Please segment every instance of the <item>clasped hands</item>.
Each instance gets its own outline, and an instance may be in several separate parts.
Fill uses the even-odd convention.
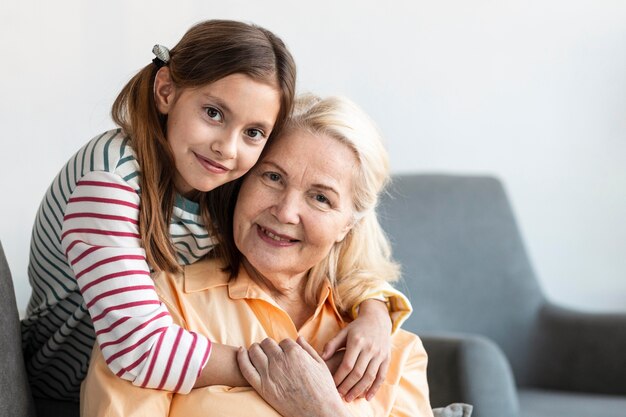
[[[301,336],[295,341],[287,338],[279,343],[269,338],[254,344],[247,350],[240,348],[237,357],[240,369],[244,377],[263,398],[283,416],[328,416],[339,417],[349,414],[341,398],[348,402],[363,396],[369,401],[383,383],[389,364],[391,323],[371,323],[377,315],[370,316],[362,310],[360,316],[327,343],[321,357]]]

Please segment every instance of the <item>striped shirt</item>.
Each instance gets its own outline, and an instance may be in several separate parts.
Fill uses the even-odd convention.
[[[207,338],[176,325],[155,291],[141,243],[138,223],[140,199],[139,166],[127,138],[119,129],[106,132],[90,141],[74,155],[55,178],[39,208],[32,233],[28,273],[32,291],[25,318],[22,322],[22,338],[30,381],[35,396],[71,400],[79,399],[80,385],[86,374],[92,350],[96,337],[109,368],[117,375],[139,386],[185,393],[190,391],[209,356],[211,344]],[[177,195],[170,226],[170,233],[181,265],[191,264],[208,253],[215,244],[201,220],[197,204]]]

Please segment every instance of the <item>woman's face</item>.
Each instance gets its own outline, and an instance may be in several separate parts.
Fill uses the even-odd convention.
[[[179,193],[187,195],[196,190],[206,192],[244,175],[257,161],[272,130],[280,108],[280,95],[278,89],[242,74],[233,74],[198,88],[176,88],[171,81],[168,68],[164,67],[159,72],[155,80],[155,97],[159,111],[167,116],[167,138],[173,153],[176,168],[175,185]]]
[[[327,255],[334,244],[344,238],[353,225],[353,177],[357,163],[356,157],[350,148],[327,135],[314,135],[301,131],[291,131],[281,135],[244,180],[239,195],[234,214],[234,236],[236,245],[252,266],[268,279],[294,276],[305,273]]]

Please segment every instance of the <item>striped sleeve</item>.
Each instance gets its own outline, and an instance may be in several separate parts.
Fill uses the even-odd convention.
[[[95,171],[87,174],[80,179],[68,202],[62,226],[61,243],[91,316],[99,345],[105,360],[112,372],[138,386],[184,393],[189,392],[207,361],[211,350],[210,341],[203,336],[175,325],[165,305],[161,303],[154,286],[141,244],[138,221],[140,200],[138,193],[119,176],[112,173]]]

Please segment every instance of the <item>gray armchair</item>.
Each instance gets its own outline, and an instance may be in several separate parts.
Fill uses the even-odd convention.
[[[20,325],[11,273],[0,243],[0,327],[1,331],[0,338],[0,417],[32,417],[36,415],[40,417],[73,417],[79,415],[78,403],[43,399],[33,399],[28,383],[21,344]]]
[[[457,401],[473,404],[475,417],[563,417],[626,416],[626,314],[592,314],[569,310],[555,305],[545,298],[532,268],[505,192],[500,182],[494,178],[438,175],[406,175],[395,177],[389,193],[381,203],[380,212],[382,222],[392,241],[395,257],[402,264],[404,280],[397,285],[411,298],[415,312],[403,327],[421,335],[429,355],[429,380],[433,407]]]

